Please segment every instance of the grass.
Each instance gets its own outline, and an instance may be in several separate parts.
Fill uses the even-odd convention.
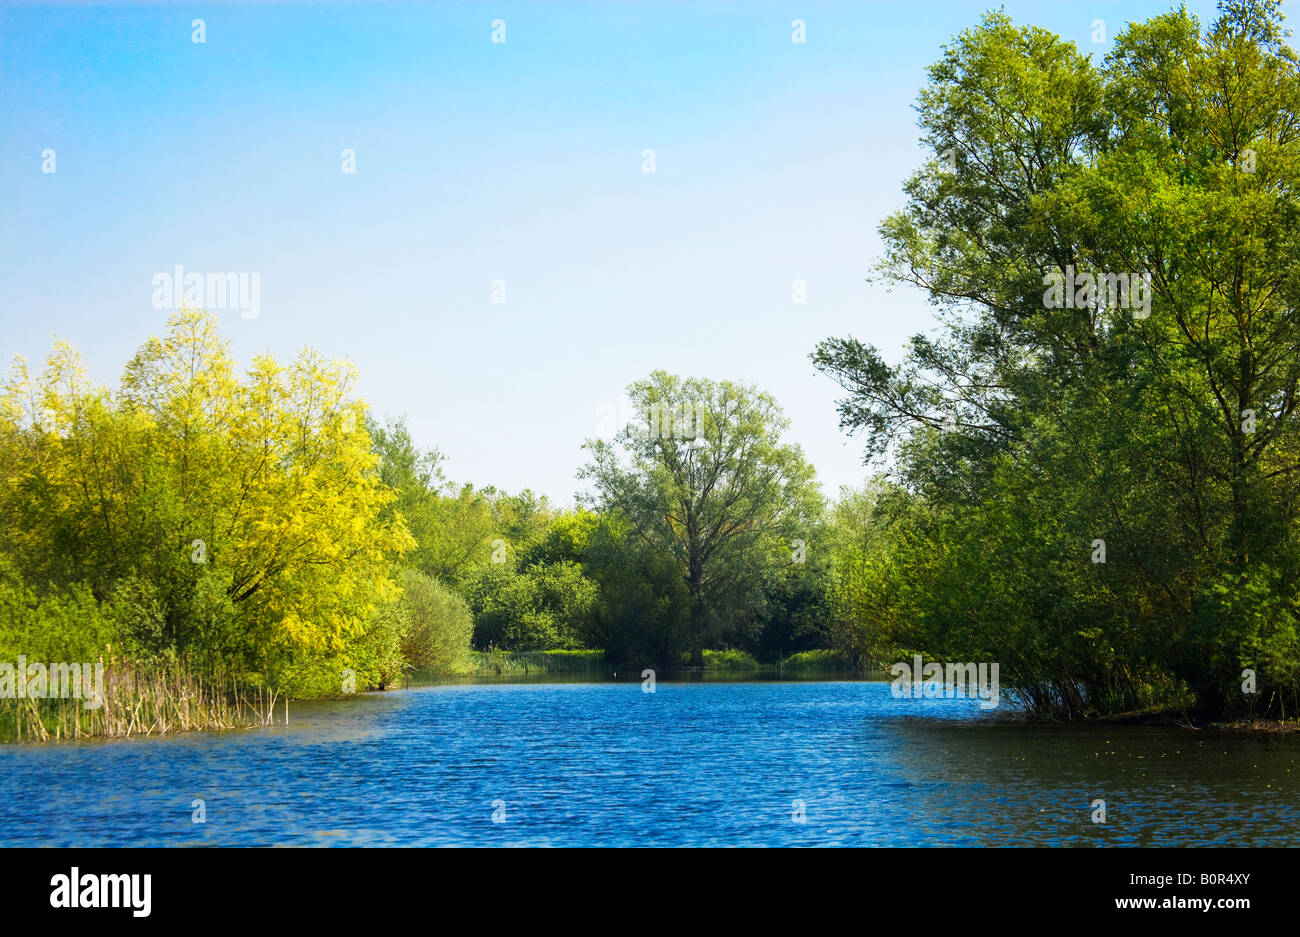
[[[458,675],[527,675],[537,673],[567,673],[590,674],[603,673],[607,668],[604,652],[600,650],[561,650],[522,652],[508,652],[496,650],[489,652],[471,651],[468,668]]]
[[[703,651],[705,670],[740,672],[768,672],[805,674],[824,673],[849,673],[855,671],[851,661],[838,651],[823,649],[801,652],[786,657],[777,664],[762,663],[746,652],[734,649]]]
[[[179,732],[270,725],[287,716],[283,697],[273,691],[224,682],[210,683],[181,668],[148,668],[112,662],[104,668],[102,696],[92,700],[71,698],[46,699],[16,698],[0,700],[0,741],[38,742],[100,737],[104,738],[161,735]]]
[[[784,659],[780,666],[782,672],[810,673],[833,672],[852,672],[854,668],[851,662],[840,652],[828,649],[820,649],[796,653]]]
[[[703,650],[704,667],[708,670],[731,671],[758,671],[766,668],[745,651],[731,649],[726,650]]]

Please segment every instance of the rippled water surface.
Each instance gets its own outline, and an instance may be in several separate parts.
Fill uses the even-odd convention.
[[[35,746],[0,745],[0,844],[9,845],[875,845],[1300,845],[1300,739],[1191,730],[1010,724],[964,700],[895,700],[882,682],[659,683],[652,695],[635,683],[538,683],[429,686],[291,708],[291,726],[164,738]],[[1093,824],[1091,801],[1106,800],[1107,823]],[[206,801],[206,824],[191,822],[194,799]]]

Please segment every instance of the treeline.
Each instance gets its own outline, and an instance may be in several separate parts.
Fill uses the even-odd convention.
[[[798,448],[781,442],[786,425],[775,400],[755,388],[703,380],[683,380],[661,372],[628,388],[636,418],[611,439],[588,441],[591,458],[582,473],[592,489],[574,510],[555,511],[545,499],[453,485],[442,476],[440,452],[419,450],[401,421],[371,427],[382,479],[397,494],[389,510],[403,518],[417,544],[402,560],[419,573],[446,585],[465,600],[473,616],[473,646],[480,651],[603,650],[612,668],[703,666],[705,649],[736,649],[768,664],[798,652],[831,645],[828,585],[833,569],[824,546],[828,520],[811,470]]]
[[[147,341],[127,366],[115,390],[89,384],[75,350],[60,342],[35,376],[19,358],[0,398],[0,662],[103,662],[110,687],[159,687],[163,696],[138,731],[164,730],[171,725],[225,725],[235,718],[266,719],[278,696],[339,693],[347,680],[371,687],[396,681],[409,663],[451,666],[465,654],[472,625],[467,607],[449,588],[398,563],[414,540],[392,508],[394,494],[382,481],[350,367],[307,351],[286,367],[263,355],[239,374],[212,316],[186,309],[173,317],[165,337]],[[0,678],[0,719],[33,727],[50,708],[17,696]],[[101,708],[85,722],[116,718]],[[139,698],[104,701],[132,707]]]
[[[840,407],[844,427],[865,432],[871,452],[896,455],[894,479],[871,497],[862,623],[887,643],[954,661],[999,661],[1002,675],[1036,711],[1073,717],[1154,708],[1190,709],[1204,718],[1295,715],[1300,709],[1300,423],[1296,417],[1300,376],[1300,208],[1296,184],[1300,177],[1300,70],[1284,36],[1276,2],[1222,3],[1220,17],[1207,31],[1183,9],[1126,28],[1101,62],[1043,29],[1016,26],[995,12],[946,48],[919,100],[920,125],[935,158],[907,182],[908,206],[883,224],[883,279],[919,286],[936,302],[943,329],[913,338],[901,366],[890,366],[875,348],[851,338],[827,340],[813,358],[849,392]]]
[[[412,674],[471,671],[471,651],[599,650],[613,668],[700,666],[706,649],[738,649],[768,663],[834,641],[835,566],[825,548],[833,528],[801,451],[781,441],[786,424],[774,400],[754,388],[657,374],[629,389],[646,420],[625,427],[613,440],[589,442],[591,497],[574,510],[556,511],[540,497],[452,483],[443,475],[441,453],[416,447],[401,419],[378,423],[357,397],[353,367],[307,351],[287,366],[261,355],[240,372],[212,315],[184,308],[132,358],[115,389],[90,384],[75,350],[60,342],[36,375],[18,358],[0,399],[0,662],[102,662],[108,670],[106,707],[91,715],[65,703],[18,700],[0,672],[0,730],[5,737],[104,731],[160,731],[276,719],[276,701],[393,686]]]

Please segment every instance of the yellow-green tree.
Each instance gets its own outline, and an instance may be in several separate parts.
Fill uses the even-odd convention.
[[[390,574],[394,559],[413,545],[400,516],[384,511],[393,494],[380,480],[365,423],[365,406],[355,395],[356,369],[305,349],[289,366],[259,355],[241,376],[213,316],[192,308],[174,313],[163,336],[149,339],[132,358],[117,390],[92,386],[74,349],[60,342],[35,378],[19,359],[0,399],[0,550],[29,581],[60,588],[87,585],[97,599],[140,612],[122,614],[123,638],[138,654],[170,654],[283,683],[328,660],[346,664],[349,644],[367,635],[369,618],[401,592]]]

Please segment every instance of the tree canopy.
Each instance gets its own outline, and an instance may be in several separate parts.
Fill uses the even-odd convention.
[[[683,379],[657,371],[649,379],[631,384],[628,394],[640,419],[621,429],[613,440],[589,440],[592,460],[581,474],[593,482],[597,506],[616,515],[640,541],[670,559],[680,576],[689,598],[689,638],[692,657],[698,662],[709,639],[763,606],[765,584],[790,564],[804,561],[795,540],[805,544],[822,509],[812,470],[799,447],[781,441],[787,423],[776,401],[768,394],[746,385],[700,379]]]
[[[881,279],[920,287],[935,301],[943,334],[913,338],[901,365],[892,368],[878,349],[850,337],[823,341],[812,361],[843,386],[842,425],[865,432],[870,457],[893,454],[899,478],[913,499],[907,537],[894,537],[895,562],[919,583],[907,608],[909,640],[1004,662],[1036,705],[1072,713],[1190,695],[1203,712],[1241,711],[1257,704],[1240,690],[1243,669],[1258,670],[1262,706],[1295,703],[1300,664],[1296,641],[1297,379],[1300,375],[1297,279],[1297,58],[1284,41],[1278,4],[1271,0],[1233,0],[1207,31],[1183,8],[1124,29],[1101,64],[1051,33],[992,13],[945,48],[918,103],[920,127],[935,158],[907,181],[907,206],[884,222]]]

